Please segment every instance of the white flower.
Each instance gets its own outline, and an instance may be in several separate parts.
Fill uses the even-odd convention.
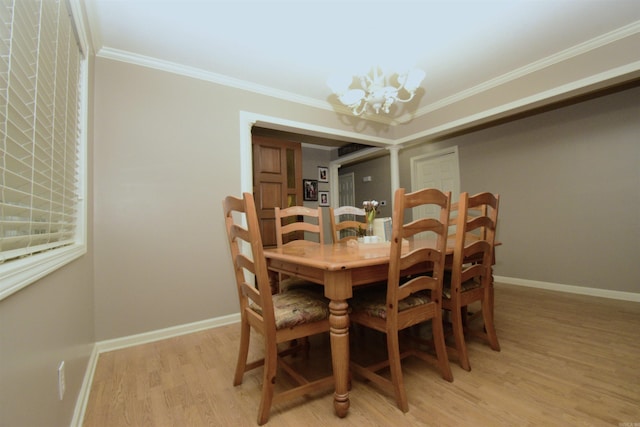
[[[375,209],[379,204],[379,202],[375,200],[370,200],[372,201],[365,201],[363,202],[363,206],[366,211],[369,211]]]
[[[363,208],[365,209],[366,215],[366,219],[369,224],[372,224],[375,218],[377,207],[379,204],[379,202],[375,200],[370,200],[372,201],[364,201],[363,204]]]

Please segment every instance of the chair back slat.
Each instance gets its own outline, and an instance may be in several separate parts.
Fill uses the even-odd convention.
[[[425,290],[433,290],[437,289],[438,285],[438,280],[430,276],[416,276],[404,283],[398,289],[397,293],[398,301],[408,297],[412,294]]]
[[[444,224],[441,223],[439,219],[431,218],[420,218],[422,219],[415,220],[405,225],[403,233],[404,238],[407,239],[419,233],[426,233],[430,232],[433,233],[432,237],[436,237],[442,233],[445,228]],[[429,236],[420,236],[424,238]]]
[[[445,193],[435,189],[425,189],[406,194],[404,189],[400,188],[395,192],[392,225],[392,233],[387,293],[387,307],[394,307],[397,312],[398,301],[416,292],[429,289],[434,301],[441,302],[442,284],[445,259],[450,205],[450,192]],[[418,264],[430,262],[433,267],[431,278],[407,281],[401,284],[403,272]],[[435,205],[439,212],[438,218],[415,218],[405,224],[405,210],[425,205]],[[422,238],[429,238],[433,240],[433,247],[419,248],[402,253],[402,240],[415,238],[418,234]],[[424,236],[425,233],[433,236]]]
[[[321,208],[313,209],[302,206],[292,206],[285,208],[275,207],[275,225],[277,246],[280,247],[293,241],[302,240],[312,241],[317,243],[324,244],[323,227],[323,221]],[[311,237],[316,240],[309,240],[308,237]]]
[[[495,244],[498,217],[499,203],[500,196],[487,192],[482,192],[469,197],[467,208],[468,213],[474,217],[472,220],[468,220],[467,232],[472,232],[476,231],[481,240],[485,240],[489,241],[491,245]],[[477,220],[474,218],[485,218],[482,220]]]
[[[499,196],[491,193],[481,193],[471,196],[466,192],[462,192],[459,199],[459,212],[456,221],[456,235],[452,271],[452,287],[461,284],[455,274],[460,274],[464,267],[469,261],[482,262],[483,254],[488,252],[490,259],[490,265],[493,261],[493,254],[496,234],[499,200]],[[468,215],[469,210],[473,210],[481,214]],[[485,246],[479,242],[486,242]],[[476,245],[474,249],[469,246]]]
[[[294,222],[296,223],[291,223],[284,225],[282,225],[281,230],[281,235],[286,235],[292,233],[296,231],[303,231],[313,233],[317,233],[318,225],[305,222]]]
[[[463,254],[463,259],[473,258],[477,258],[477,255],[486,253],[492,251],[491,243],[486,240],[472,240],[467,237],[468,243],[462,248]]]
[[[366,213],[364,209],[353,206],[341,206],[336,208],[329,207],[330,220],[332,232],[332,236],[334,243],[355,239],[358,237],[361,229],[366,229],[367,225],[366,218]]]
[[[241,310],[247,309],[250,300],[260,308],[266,327],[275,329],[275,319],[270,285],[266,261],[264,255],[258,219],[253,196],[245,192],[242,199],[232,196],[226,197],[223,202],[223,208],[228,239],[234,267],[237,288]],[[252,286],[251,281],[255,282]]]

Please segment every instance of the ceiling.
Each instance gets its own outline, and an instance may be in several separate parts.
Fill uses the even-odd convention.
[[[181,66],[218,76],[229,83],[287,99],[332,108],[330,104],[337,102],[326,84],[327,77],[336,72],[354,72],[376,65],[399,70],[411,66],[421,67],[427,73],[420,95],[411,108],[418,110],[544,58],[640,20],[640,1],[595,0],[427,1],[418,2],[361,0],[289,1],[247,0],[85,0],[93,48],[98,56],[131,55]]]

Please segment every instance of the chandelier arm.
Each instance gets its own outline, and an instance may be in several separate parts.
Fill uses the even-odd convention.
[[[414,97],[415,95],[415,91],[413,92],[409,92],[409,96],[407,99],[403,99],[398,96],[396,96],[396,101],[404,103],[411,101]]]
[[[405,103],[411,101],[414,97],[415,93],[415,89],[414,91],[410,91],[405,89],[405,85],[407,81],[408,77],[408,73],[404,74],[404,78],[402,79],[398,79],[398,81],[402,81],[398,87],[397,88],[396,94],[395,98],[397,102],[400,102]],[[409,97],[405,99],[402,99],[399,94],[404,89],[409,95]]]
[[[359,102],[358,104],[354,104],[352,107],[352,113],[357,116],[359,116],[363,114],[366,110],[368,104],[365,98],[364,102]],[[360,109],[358,112],[358,107],[360,107]]]
[[[369,87],[372,85],[373,81],[368,75],[364,75],[360,76],[360,83],[363,89],[368,92],[369,91]]]

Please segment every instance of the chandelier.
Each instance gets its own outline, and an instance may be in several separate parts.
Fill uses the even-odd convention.
[[[393,103],[404,103],[412,100],[417,89],[425,76],[425,71],[418,69],[412,69],[402,73],[393,74],[388,78],[378,67],[374,67],[368,74],[355,76],[361,88],[351,88],[354,76],[335,75],[331,77],[327,83],[331,89],[338,97],[341,103],[352,109],[352,113],[358,117],[369,110],[373,110],[377,115],[381,111],[388,114]],[[396,85],[390,84],[394,75]]]

